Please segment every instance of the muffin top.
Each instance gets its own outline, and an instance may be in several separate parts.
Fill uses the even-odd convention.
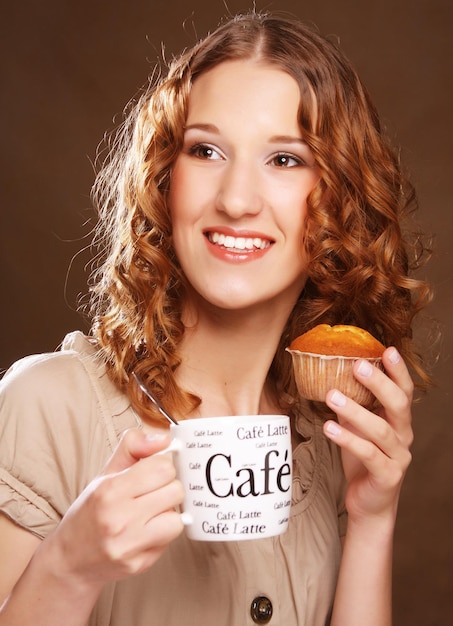
[[[293,340],[289,347],[290,350],[294,350],[324,355],[332,355],[362,358],[377,358],[381,357],[385,347],[381,342],[376,339],[367,331],[358,327],[350,325],[337,325],[331,326],[327,324],[320,324]]]

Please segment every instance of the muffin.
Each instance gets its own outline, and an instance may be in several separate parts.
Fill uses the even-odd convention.
[[[336,325],[320,324],[293,340],[287,350],[291,354],[297,388],[301,396],[307,399],[317,401],[325,401],[326,394],[329,389],[336,388],[363,406],[373,405],[374,395],[356,380],[352,370],[354,362],[359,358],[368,360],[374,365],[382,368],[382,354],[385,349],[384,345],[363,329],[349,325]]]

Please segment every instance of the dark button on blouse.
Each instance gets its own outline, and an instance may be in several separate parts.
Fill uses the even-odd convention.
[[[267,624],[271,620],[273,612],[273,608],[270,599],[264,596],[258,596],[252,601],[251,606],[251,616],[254,622],[258,624]]]

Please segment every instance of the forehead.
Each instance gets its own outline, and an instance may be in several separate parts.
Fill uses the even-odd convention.
[[[239,116],[246,116],[251,122],[254,117],[258,120],[269,117],[285,119],[293,125],[297,123],[299,106],[301,98],[299,86],[295,79],[288,73],[274,65],[252,60],[236,60],[223,62],[198,76],[194,82],[189,96],[188,117],[188,123],[199,121],[198,117],[208,116],[212,117]]]

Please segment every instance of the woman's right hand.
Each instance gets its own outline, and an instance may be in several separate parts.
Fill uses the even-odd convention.
[[[180,515],[174,509],[183,501],[183,488],[178,480],[170,454],[156,454],[169,445],[169,436],[147,436],[139,430],[129,430],[124,436],[101,474],[90,483],[70,507],[55,530],[42,541],[0,514],[0,559],[3,570],[0,577],[0,626],[22,626],[27,623],[36,626],[80,626],[86,623],[102,589],[107,582],[143,572],[153,565],[171,541],[182,532],[183,526]]]
[[[101,475],[93,480],[70,507],[56,530],[48,539],[47,549],[53,549],[54,562],[59,564],[60,576],[68,576],[84,583],[102,586],[107,582],[143,572],[153,565],[167,547],[183,530],[181,518],[174,508],[182,503],[184,494],[182,485],[176,478],[176,471],[170,454],[155,455],[170,444],[169,436],[148,436],[138,430],[129,430],[124,435]]]

